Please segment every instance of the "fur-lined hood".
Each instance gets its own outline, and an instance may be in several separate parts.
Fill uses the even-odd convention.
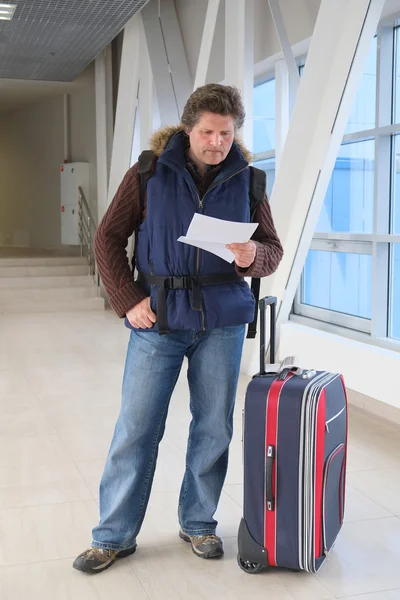
[[[150,141],[151,150],[155,153],[156,156],[160,156],[165,149],[172,136],[177,133],[184,130],[182,126],[166,126],[159,129],[155,132],[153,134]],[[250,163],[252,160],[252,155],[246,148],[241,140],[235,137],[235,143],[237,144],[241,151],[245,160]]]

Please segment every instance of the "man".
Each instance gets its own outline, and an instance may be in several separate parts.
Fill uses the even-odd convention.
[[[163,436],[168,407],[184,358],[188,358],[188,377],[192,418],[186,458],[186,468],[179,500],[180,537],[189,543],[197,556],[208,559],[223,556],[223,543],[216,533],[215,513],[225,479],[233,427],[233,413],[246,324],[254,319],[255,300],[244,276],[264,277],[275,271],[283,254],[273,223],[267,199],[257,207],[254,221],[260,223],[251,241],[229,245],[236,259],[230,264],[213,254],[177,241],[186,232],[195,212],[223,219],[242,222],[250,222],[250,156],[235,138],[235,132],[243,125],[245,114],[238,90],[211,83],[196,90],[187,101],[180,127],[162,129],[153,136],[152,148],[157,158],[147,188],[144,209],[140,215],[140,182],[137,163],[128,171],[98,229],[96,240],[96,254],[99,270],[112,307],[132,330],[126,360],[120,412],[100,487],[100,523],[92,532],[92,545],[75,560],[74,567],[87,573],[98,573],[111,566],[116,559],[133,554],[148,502],[160,443]],[[125,249],[138,221],[140,224],[136,255],[138,281],[133,280]]]

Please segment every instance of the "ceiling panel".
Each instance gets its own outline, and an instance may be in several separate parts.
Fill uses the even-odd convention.
[[[10,21],[0,21],[0,78],[54,81],[73,81],[94,58],[121,30],[129,19],[146,4],[147,0],[9,0],[17,6],[14,18]]]

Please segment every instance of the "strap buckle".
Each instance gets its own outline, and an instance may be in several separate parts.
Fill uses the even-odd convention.
[[[170,289],[183,289],[187,290],[191,289],[191,278],[187,276],[175,277],[177,276],[173,276],[168,278],[168,282],[167,287]]]

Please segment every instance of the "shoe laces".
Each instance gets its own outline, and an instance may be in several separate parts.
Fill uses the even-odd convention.
[[[97,559],[101,561],[103,561],[106,559],[110,558],[113,552],[111,549],[105,549],[93,547],[92,547],[88,549],[88,554],[93,554],[93,556]]]
[[[205,543],[218,544],[220,543],[220,539],[216,535],[212,534],[207,534],[209,535],[201,536],[194,536],[194,542],[196,546],[199,546]]]

